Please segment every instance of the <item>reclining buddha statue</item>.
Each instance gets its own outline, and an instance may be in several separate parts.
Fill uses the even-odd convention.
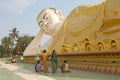
[[[61,28],[64,21],[64,17],[60,11],[56,9],[52,8],[45,8],[47,9],[43,9],[40,13],[37,18],[37,22],[41,29],[37,35],[33,40],[28,46],[24,52],[24,56],[33,56],[37,54],[39,48],[40,49],[47,49],[49,48],[52,41],[56,34],[60,29]],[[46,42],[43,46],[39,46],[41,45],[41,41],[44,34],[52,36],[52,38]]]
[[[108,51],[113,50],[111,51],[119,50],[120,48],[120,4],[119,6],[120,0],[105,0],[101,3],[96,5],[82,5],[77,7],[73,10],[71,12],[67,17],[65,20],[61,12],[58,10],[51,8],[47,8],[42,10],[38,16],[37,21],[37,22],[41,28],[40,32],[38,34],[35,38],[26,49],[24,53],[24,55],[30,55],[35,53],[34,50],[37,49],[37,48],[41,42],[41,37],[42,39],[43,34],[47,34],[52,36],[52,38],[45,43],[41,48],[50,50],[51,52],[54,48],[55,49],[57,50],[59,54],[66,53],[74,53],[72,52],[78,53],[90,51]]]

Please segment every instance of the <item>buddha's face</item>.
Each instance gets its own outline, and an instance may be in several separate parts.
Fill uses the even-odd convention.
[[[60,21],[58,16],[55,12],[54,10],[48,10],[50,9],[46,10],[45,9],[42,13],[41,11],[40,17],[39,15],[37,22],[38,20],[38,23],[42,30],[44,30],[45,33],[51,35],[55,34],[54,31],[55,33],[54,29],[55,31],[55,26],[58,22],[59,24],[59,20]]]

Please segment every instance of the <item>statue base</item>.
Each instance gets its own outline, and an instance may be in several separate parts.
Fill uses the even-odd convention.
[[[88,71],[101,72],[103,73],[116,74],[120,75],[120,64],[119,66],[120,62],[120,52],[90,52],[88,53],[68,53],[60,54],[58,55],[59,61],[59,65],[60,67],[64,60],[67,60],[67,64],[68,63],[70,68],[72,69],[76,69]],[[35,56],[27,56],[23,57],[26,59],[24,61],[28,63],[34,63],[34,60]]]

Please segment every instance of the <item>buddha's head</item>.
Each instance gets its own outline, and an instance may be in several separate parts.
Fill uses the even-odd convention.
[[[44,32],[45,33],[51,35],[57,34],[55,32],[55,30],[56,28],[54,27],[60,27],[55,25],[60,24],[58,23],[63,22],[64,19],[62,13],[60,11],[53,8],[45,8],[47,9],[43,9],[40,13],[37,18],[37,22],[40,27]]]

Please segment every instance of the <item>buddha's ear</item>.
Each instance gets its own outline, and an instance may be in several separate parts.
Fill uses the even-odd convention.
[[[64,17],[61,11],[59,10],[55,10],[55,13],[60,17],[63,19],[64,19]]]
[[[60,10],[55,10],[55,12],[57,15],[62,16],[62,14]]]

